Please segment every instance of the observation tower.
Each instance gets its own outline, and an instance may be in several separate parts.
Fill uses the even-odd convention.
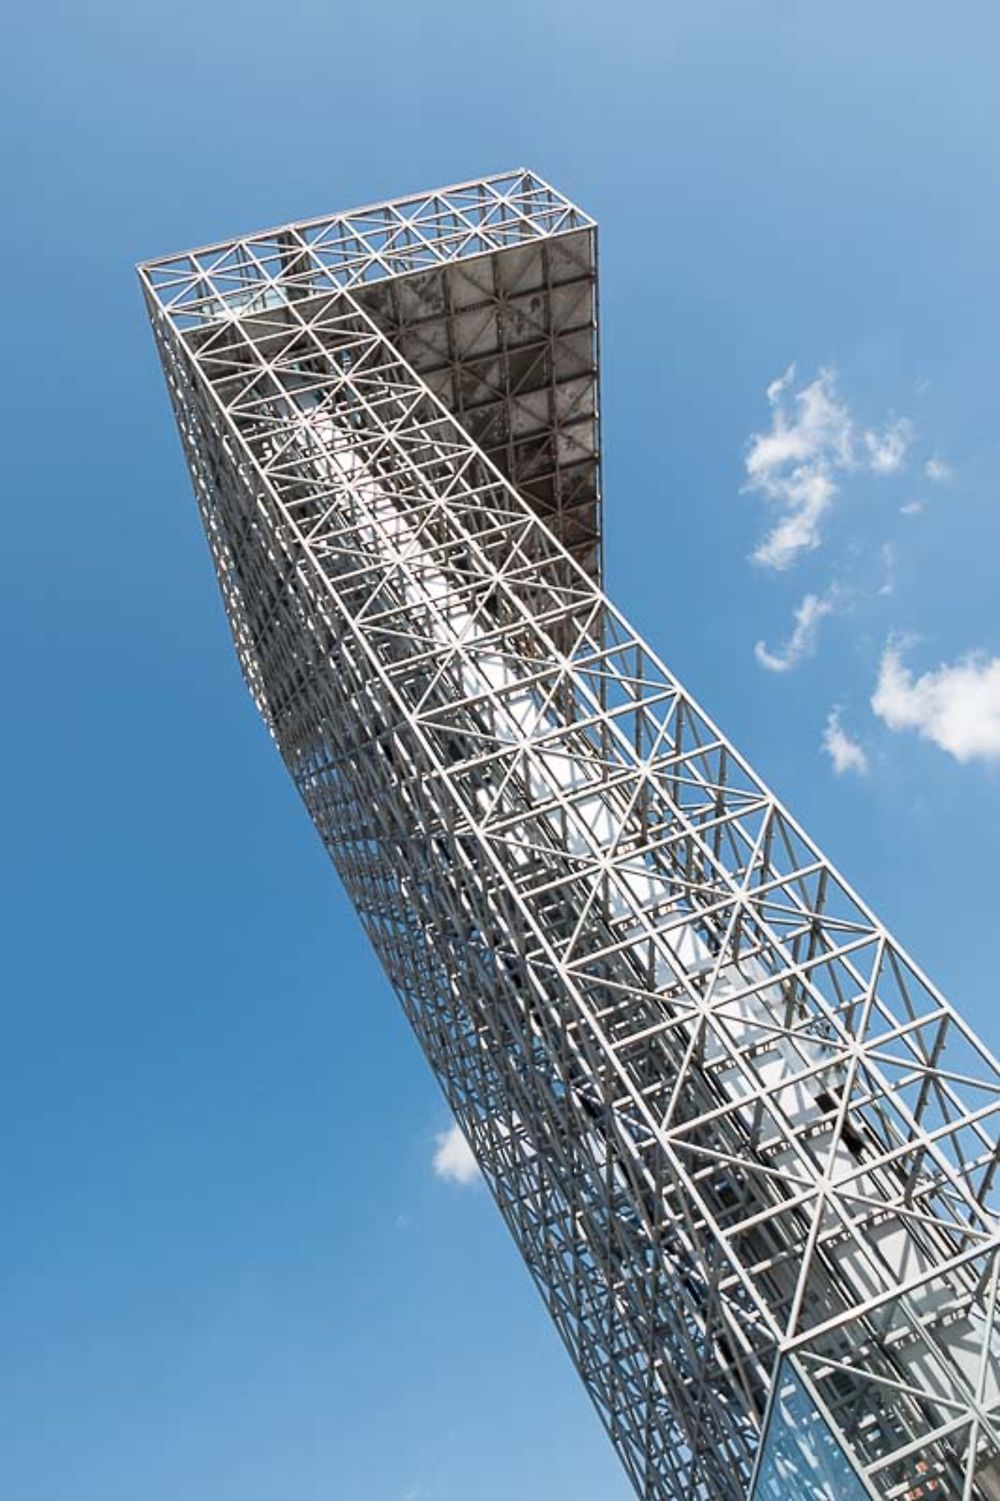
[[[1000,1352],[996,1316],[999,1242],[993,1207],[999,1074],[990,1054],[602,591],[596,225],[534,172],[519,170],[156,259],[139,272],[243,674],[638,1494],[647,1501],[1000,1501]]]

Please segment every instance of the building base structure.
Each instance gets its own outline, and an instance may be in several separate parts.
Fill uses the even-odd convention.
[[[993,1201],[999,1073],[987,1050],[602,592],[596,229],[592,220],[532,172],[520,170],[151,261],[139,272],[243,673],[639,1496],[654,1501],[949,1497],[1000,1501],[1000,1368],[996,1313],[1000,1245]]]

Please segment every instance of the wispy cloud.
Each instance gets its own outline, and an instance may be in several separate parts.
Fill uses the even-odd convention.
[[[472,1184],[480,1176],[478,1164],[458,1124],[454,1123],[448,1130],[436,1136],[436,1148],[433,1159],[433,1170],[438,1177],[464,1186]]]
[[[962,762],[1000,760],[1000,657],[987,658],[983,653],[973,653],[952,665],[944,664],[915,678],[903,662],[900,646],[890,642],[883,653],[876,687],[870,703],[874,711],[893,731],[912,729]]]
[[[822,369],[816,379],[795,394],[791,409],[787,397],[795,378],[795,365],[791,365],[782,377],[772,382],[766,392],[771,412],[771,431],[753,435],[746,457],[747,486],[780,507],[784,513],[752,555],[757,562],[776,569],[788,568],[802,552],[819,546],[821,521],[838,491],[832,472],[850,463],[851,421],[848,409],[837,397],[834,372]]]
[[[924,470],[925,474],[930,481],[941,483],[950,480],[953,476],[953,471],[947,463],[938,457],[932,457],[925,463]]]
[[[901,469],[912,437],[912,424],[905,418],[892,421],[882,433],[867,429],[861,437],[866,452],[868,465],[874,473],[883,475],[894,473]]]
[[[868,759],[863,747],[846,732],[841,725],[839,708],[835,707],[829,712],[824,731],[822,745],[830,757],[834,771],[838,776],[848,772],[860,775],[866,774],[868,770]]]
[[[758,663],[767,670],[778,673],[790,670],[814,650],[820,620],[834,612],[836,601],[835,590],[831,589],[824,596],[808,592],[794,612],[794,630],[785,645],[776,652],[771,652],[763,641],[757,641],[754,651]]]
[[[912,517],[923,513],[926,508],[924,500],[917,498],[903,504],[900,508],[900,513],[905,516]]]
[[[835,371],[824,367],[813,380],[794,392],[795,364],[768,386],[766,394],[771,411],[771,430],[752,435],[745,459],[747,490],[759,493],[780,511],[779,517],[752,555],[756,563],[778,570],[789,568],[803,553],[821,545],[821,524],[839,491],[839,475],[861,468],[882,476],[901,470],[912,435],[912,426],[907,419],[895,419],[884,430],[857,430],[849,409],[837,390]]]

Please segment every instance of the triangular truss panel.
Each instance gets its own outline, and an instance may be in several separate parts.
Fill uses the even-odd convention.
[[[554,531],[576,561],[598,581],[601,567],[599,412],[597,349],[596,229],[592,220],[533,174],[525,170],[282,229],[150,263],[143,273],[174,328],[207,358],[208,347],[225,343],[237,318],[263,363],[300,356],[294,336],[306,322],[329,345],[330,292],[347,287],[397,351],[473,437],[477,445]],[[215,376],[219,368],[214,361],[204,367]]]
[[[153,262],[140,273],[232,632],[246,679],[628,1472],[644,1501],[781,1501],[785,1498],[1000,1501],[996,1176],[1000,1077],[989,1053],[601,590],[595,225],[536,175],[523,170],[294,225]]]

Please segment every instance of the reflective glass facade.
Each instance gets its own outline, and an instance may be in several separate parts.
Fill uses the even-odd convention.
[[[763,1453],[751,1501],[868,1501],[868,1493],[845,1454],[791,1366],[785,1361],[781,1367],[765,1439]]]

